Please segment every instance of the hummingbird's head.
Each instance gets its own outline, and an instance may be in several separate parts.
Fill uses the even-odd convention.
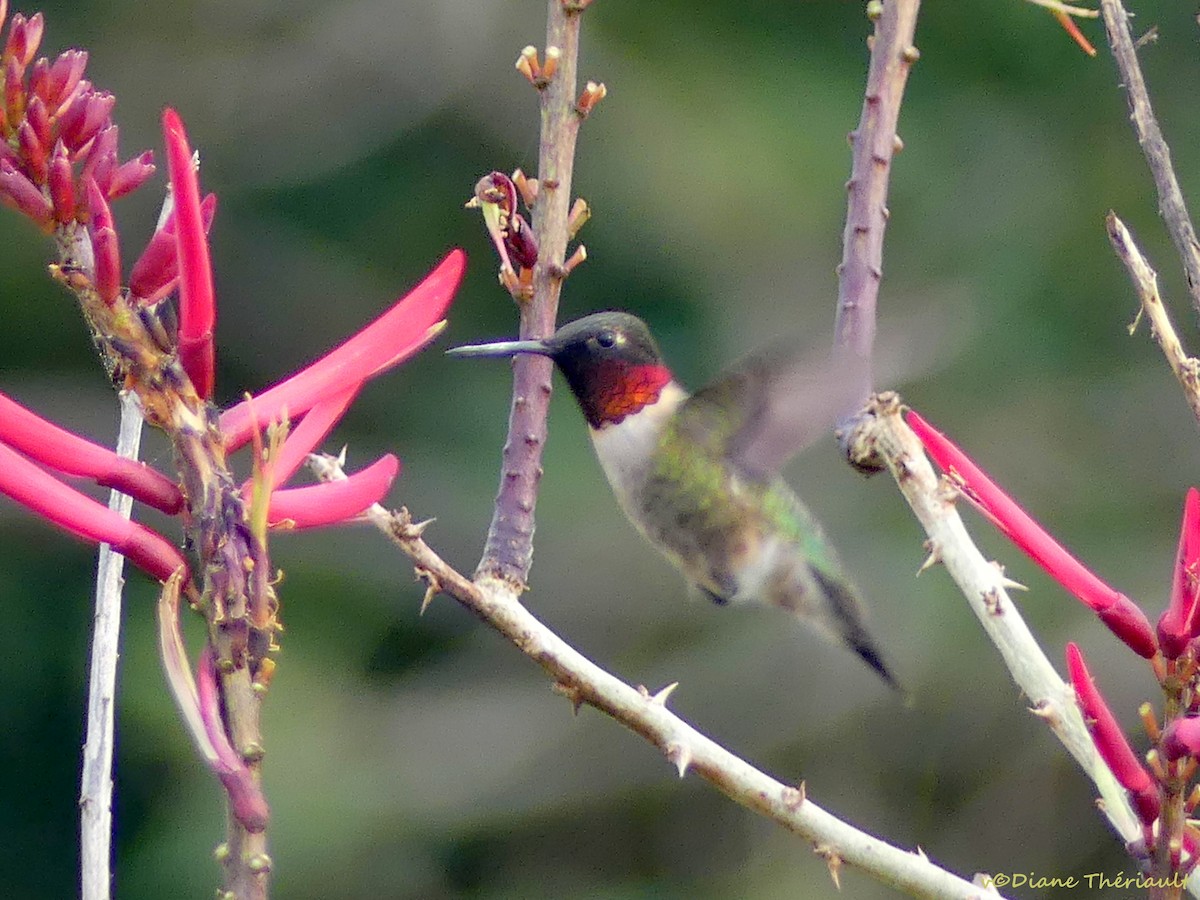
[[[453,348],[446,353],[453,356],[500,357],[526,352],[550,357],[565,377],[589,424],[594,428],[617,423],[657,401],[663,388],[672,381],[672,374],[663,362],[657,346],[645,323],[633,315],[620,312],[601,312],[567,323],[546,340],[510,341]]]

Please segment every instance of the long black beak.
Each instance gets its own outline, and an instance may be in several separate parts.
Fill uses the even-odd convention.
[[[542,340],[519,340],[460,346],[445,351],[448,356],[468,358],[473,357],[486,358],[509,357],[522,353],[529,353],[549,356],[553,353]]]

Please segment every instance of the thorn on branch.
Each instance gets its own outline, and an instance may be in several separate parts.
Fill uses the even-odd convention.
[[[423,616],[428,607],[434,598],[443,590],[440,582],[432,571],[422,566],[415,566],[414,570],[418,578],[426,583],[426,588],[419,611],[419,616]]]
[[[671,695],[679,686],[679,682],[674,682],[667,685],[651,696],[645,685],[638,685],[639,694],[649,702],[655,705],[665,708],[668,699]]]
[[[924,542],[923,546],[928,554],[916,573],[918,577],[936,565],[942,562],[942,555],[940,547],[930,538]]]
[[[830,845],[821,843],[814,846],[814,852],[825,860],[831,878],[836,888],[840,891],[841,887],[840,880],[840,873],[843,863],[843,859],[834,847]]]
[[[677,741],[671,741],[666,745],[665,752],[667,758],[676,768],[680,779],[684,777],[693,759],[692,751],[687,744]]]
[[[1046,699],[1042,699],[1028,709],[1032,714],[1045,722],[1052,727],[1062,720],[1055,705]]]
[[[557,681],[551,686],[554,692],[566,697],[570,701],[574,715],[578,715],[581,708],[585,701],[582,691],[577,685],[571,684],[561,681]]]

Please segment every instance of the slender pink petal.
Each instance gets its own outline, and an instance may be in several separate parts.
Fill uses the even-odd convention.
[[[175,218],[172,212],[162,226],[151,238],[141,256],[134,265],[130,275],[130,292],[139,304],[149,305],[168,295],[176,287],[178,276],[177,253],[175,233]],[[215,213],[217,200],[215,194],[208,194],[200,205],[206,234],[210,229]]]
[[[126,519],[116,512],[67,486],[8,446],[0,444],[0,491],[60,527],[88,541],[109,544],[133,563],[160,581],[165,581],[181,566],[186,569],[186,562],[176,547],[165,538],[144,526]]]
[[[56,221],[60,224],[65,224],[75,218],[76,204],[74,188],[74,178],[70,160],[64,144],[60,141],[56,143],[50,162],[48,173],[48,186]]]
[[[50,423],[0,392],[0,441],[53,469],[71,475],[89,478],[104,486],[117,489],[140,501],[170,514],[177,514],[183,508],[183,496],[177,485],[157,471],[140,462],[122,457],[111,450]]]
[[[1081,710],[1099,754],[1120,784],[1130,792],[1134,807],[1143,823],[1150,826],[1158,817],[1160,802],[1158,790],[1152,778],[1137,757],[1087,669],[1078,646],[1069,642],[1066,651],[1069,673]]]
[[[399,471],[399,462],[394,455],[388,454],[369,467],[342,480],[306,487],[276,491],[272,494],[269,509],[269,520],[273,527],[286,526],[297,529],[302,529],[335,524],[351,519],[381,500],[386,494]]]
[[[33,126],[27,118],[20,123],[17,130],[18,146],[27,170],[32,176],[32,181],[36,184],[43,183],[47,180],[49,156],[47,148],[41,143]]]
[[[291,415],[300,416],[323,399],[358,384],[409,357],[427,344],[436,335],[430,331],[444,316],[461,279],[466,255],[460,250],[454,250],[419,284],[376,320],[320,359],[254,399],[254,411],[266,421],[279,418],[285,408]],[[220,421],[228,450],[232,451],[248,442],[252,429],[251,409],[246,401],[226,410]]]
[[[93,233],[92,240],[95,269],[94,288],[106,305],[111,306],[117,299],[120,293],[120,269],[119,242],[115,231],[110,228],[100,228]]]
[[[156,169],[153,163],[153,151],[148,150],[118,166],[112,174],[107,190],[108,199],[116,199],[132,192],[144,184],[154,173]]]
[[[28,65],[36,54],[41,42],[44,29],[44,15],[39,12],[27,20],[19,13],[14,15],[11,25],[9,39],[5,54],[11,54],[20,61],[23,67]]]
[[[98,91],[88,91],[79,95],[63,114],[60,125],[60,137],[70,150],[80,150],[103,129],[111,125],[110,116],[117,100],[110,92]]]
[[[78,181],[83,186],[90,180],[95,180],[102,191],[106,191],[112,172],[115,168],[119,144],[119,126],[109,125],[100,131],[79,156],[84,160]]]
[[[214,289],[207,241],[200,206],[198,177],[192,163],[192,153],[182,121],[173,109],[168,108],[163,115],[163,129],[175,206],[177,255],[180,275],[180,297],[179,354],[184,368],[202,399],[211,397],[214,384],[215,354],[213,340],[216,312]]]
[[[9,123],[15,124],[21,120],[23,113],[26,95],[23,82],[23,69],[18,59],[14,57],[9,57],[4,60],[3,66],[4,102],[4,111]]]
[[[90,220],[89,224],[95,229],[105,228],[114,229],[114,220],[108,203],[103,193],[94,179],[89,177],[84,180],[86,198],[88,206]]]
[[[272,490],[286,483],[303,463],[305,459],[329,433],[345,413],[361,388],[361,383],[348,390],[330,397],[313,406],[290,432],[272,466]]]
[[[53,133],[48,111],[44,102],[40,97],[34,96],[28,101],[25,120],[33,130],[39,144],[48,152],[54,145]]]
[[[30,97],[34,97],[45,103],[49,86],[50,68],[50,62],[44,56],[34,61],[32,65],[28,70],[28,86],[27,90]],[[0,16],[0,22],[2,22],[2,16]]]
[[[1200,516],[1200,491],[1193,487],[1187,491],[1178,548],[1174,566],[1170,602],[1158,623],[1157,632],[1163,652],[1170,659],[1182,655],[1191,639],[1197,636],[1197,610],[1200,605]]]
[[[68,100],[80,83],[86,67],[88,56],[86,51],[74,49],[65,51],[50,65],[44,94],[40,94],[45,100],[51,112],[58,114],[62,110],[64,102]]]
[[[249,832],[260,832],[265,829],[269,818],[269,808],[260,788],[249,769],[230,743],[220,713],[220,703],[212,647],[207,645],[202,652],[198,669],[197,694],[200,715],[207,735],[218,758],[213,768],[229,795],[231,810],[234,816]]]
[[[38,187],[19,171],[6,159],[0,159],[0,200],[32,219],[41,226],[50,223],[53,212],[50,202]]]
[[[1026,513],[956,446],[914,411],[910,411],[905,419],[943,471],[957,473],[963,493],[998,529],[1067,590],[1092,609],[1112,632],[1141,656],[1151,659],[1157,651],[1157,643],[1146,615],[1127,597],[1109,586],[1077,560]]]

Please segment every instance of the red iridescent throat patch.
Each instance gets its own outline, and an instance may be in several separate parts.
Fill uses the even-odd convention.
[[[661,391],[673,379],[670,370],[661,364],[632,365],[619,363],[610,363],[602,367],[592,378],[589,396],[580,398],[584,413],[590,425],[594,428],[607,424],[617,424],[627,417],[658,401]]]

